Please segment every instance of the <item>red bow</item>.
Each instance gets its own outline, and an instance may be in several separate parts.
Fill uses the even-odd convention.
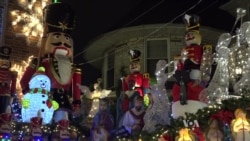
[[[228,123],[226,124],[230,124],[232,119],[234,118],[234,115],[232,111],[226,110],[220,110],[222,111],[218,111],[218,112],[211,115],[211,118],[214,119],[218,119],[225,124]]]

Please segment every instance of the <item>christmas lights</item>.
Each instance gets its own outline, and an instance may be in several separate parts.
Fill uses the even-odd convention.
[[[43,8],[50,2],[47,0],[30,0],[18,0],[18,5],[24,10],[15,10],[11,11],[12,19],[13,17],[12,25],[13,27],[20,26],[22,27],[22,29],[21,33],[16,33],[17,36],[21,35],[26,37],[27,44],[28,43],[30,43],[30,37],[38,37],[39,41],[37,45],[39,46],[43,35],[43,24],[42,26],[43,20]]]
[[[39,70],[32,78],[29,83],[29,85],[30,91],[23,96],[22,103],[22,118],[23,122],[27,122],[29,123],[32,117],[36,117],[39,110],[40,112],[41,110],[41,116],[43,119],[43,124],[47,124],[51,123],[54,112],[58,107],[58,103],[57,102],[50,99],[49,100],[49,95],[51,86],[51,82],[49,78],[49,77],[44,74],[45,71],[44,68],[39,68]]]

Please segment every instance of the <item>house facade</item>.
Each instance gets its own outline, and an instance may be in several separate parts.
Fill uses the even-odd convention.
[[[119,87],[119,79],[129,73],[128,67],[130,62],[130,57],[128,53],[130,49],[137,49],[142,52],[140,61],[142,65],[142,72],[149,72],[152,82],[154,79],[154,73],[157,60],[163,59],[168,62],[173,61],[175,56],[180,54],[183,47],[185,47],[184,39],[184,35],[186,30],[184,24],[155,24],[151,25],[142,25],[138,26],[119,29],[102,35],[87,46],[84,56],[87,61],[97,68],[102,70],[103,83],[103,87],[108,89],[113,88]],[[218,38],[224,31],[208,27],[201,26],[200,31],[202,38],[202,44],[209,44],[215,47],[217,43]],[[175,67],[171,66],[167,68],[167,72],[171,72]],[[174,79],[170,77],[169,82],[174,82]],[[171,85],[167,88],[171,90]]]

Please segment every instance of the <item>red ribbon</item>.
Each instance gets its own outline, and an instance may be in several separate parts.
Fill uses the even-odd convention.
[[[205,137],[204,137],[203,133],[200,128],[196,127],[193,129],[193,131],[197,136],[199,139],[199,141],[205,141]]]
[[[211,115],[211,118],[214,119],[219,119],[222,123],[227,124],[225,123],[230,124],[231,122],[231,121],[234,117],[234,115],[232,111],[226,110],[220,110],[222,111],[218,111],[218,112]]]

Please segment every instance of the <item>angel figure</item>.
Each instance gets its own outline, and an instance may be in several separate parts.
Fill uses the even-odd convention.
[[[110,90],[102,89],[100,86],[100,85],[102,81],[102,79],[100,78],[98,78],[96,83],[94,85],[94,90],[92,91],[90,91],[89,87],[82,85],[78,84],[78,86],[82,93],[85,93],[83,94],[87,96],[86,97],[92,100],[92,105],[88,115],[88,117],[93,118],[96,113],[98,112],[98,108],[100,99],[107,97],[112,91]]]

